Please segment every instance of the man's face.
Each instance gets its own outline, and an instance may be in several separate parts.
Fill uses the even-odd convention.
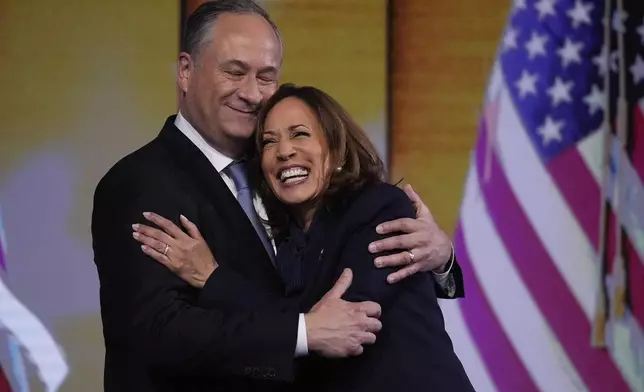
[[[224,14],[219,17],[205,37],[205,43],[197,54],[195,58],[185,53],[181,54],[179,68],[179,85],[185,95],[181,107],[182,113],[201,134],[221,152],[232,157],[237,156],[244,151],[247,141],[254,131],[257,111],[277,89],[281,60],[281,47],[275,33],[269,23],[260,16],[252,14]]]

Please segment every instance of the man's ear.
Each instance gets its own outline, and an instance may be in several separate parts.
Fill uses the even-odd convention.
[[[194,63],[193,59],[190,54],[182,51],[179,55],[177,75],[177,79],[178,85],[183,94],[187,93],[189,82],[189,80],[194,68]]]

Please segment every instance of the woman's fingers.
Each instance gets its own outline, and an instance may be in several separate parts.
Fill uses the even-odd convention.
[[[159,252],[155,249],[147,245],[142,245],[141,248],[144,253],[152,258],[158,262],[164,265],[172,271],[175,271],[176,269],[171,260],[166,256]]]
[[[199,240],[203,239],[196,225],[189,220],[184,215],[180,215],[180,219],[183,226],[185,227],[189,234],[193,239]]]
[[[165,244],[169,244],[170,245],[174,243],[174,239],[168,234],[163,231],[146,225],[140,224],[133,224],[132,227],[134,232],[142,234],[153,239],[159,240]]]
[[[163,242],[139,232],[134,231],[133,234],[133,238],[139,242],[143,245],[148,247],[162,254],[167,253],[166,248],[167,246],[169,251],[169,246],[167,243]]]
[[[149,212],[144,212],[143,215],[146,219],[154,223],[175,239],[180,239],[188,237],[180,228],[171,221],[157,214]]]

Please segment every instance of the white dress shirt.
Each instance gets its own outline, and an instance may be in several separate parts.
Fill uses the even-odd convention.
[[[208,143],[180,113],[178,113],[175,122],[175,126],[203,153],[217,171],[232,193],[237,199],[237,190],[234,182],[224,171],[234,160],[218,151]],[[308,354],[307,334],[304,314],[299,314],[299,320],[295,356],[302,356]],[[255,195],[253,200],[254,206],[259,216],[263,219],[267,217],[265,208],[259,196]],[[270,227],[265,226],[266,229],[270,236]],[[275,252],[276,252],[275,242],[271,239]]]

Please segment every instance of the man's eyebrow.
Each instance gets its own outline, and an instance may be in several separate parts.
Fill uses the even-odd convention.
[[[230,60],[229,60],[223,63],[224,66],[235,66],[243,69],[246,70],[250,69],[250,66],[246,63],[242,61],[234,59]]]
[[[252,67],[247,63],[237,59],[233,59],[227,61],[222,64],[225,66],[233,66],[238,67],[247,72]],[[262,74],[265,73],[278,73],[278,71],[277,67],[273,66],[267,66],[260,69],[259,69],[258,73]]]

